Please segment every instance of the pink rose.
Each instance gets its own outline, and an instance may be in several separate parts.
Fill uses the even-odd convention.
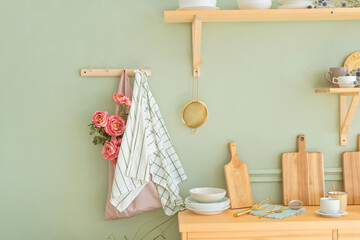
[[[130,108],[132,103],[132,99],[131,98],[124,97],[122,97],[126,99],[123,99],[123,103],[124,103]]]
[[[117,140],[117,144],[120,146],[122,142],[122,138],[118,138]]]
[[[106,112],[95,112],[92,118],[92,122],[98,127],[102,127],[106,126],[108,119],[108,113]]]
[[[122,118],[118,115],[113,115],[108,118],[107,126],[106,124],[105,129],[105,130],[110,136],[114,136],[116,137],[121,135],[124,133],[126,124],[125,123],[124,119]]]
[[[123,96],[124,98],[124,95],[120,93],[114,93],[113,96],[113,101],[119,104],[120,104],[120,100]]]
[[[102,152],[104,159],[111,160],[112,160],[118,157],[119,149],[120,149],[118,145],[116,140],[111,140],[113,141],[107,141],[104,145]]]
[[[113,96],[113,100],[118,104],[126,104],[129,108],[131,107],[132,99],[127,97],[120,93],[115,93]]]

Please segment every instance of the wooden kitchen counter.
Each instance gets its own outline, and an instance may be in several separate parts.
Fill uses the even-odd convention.
[[[294,216],[283,219],[275,219],[261,218],[254,216],[248,215],[237,217],[233,217],[233,213],[237,212],[237,210],[225,210],[222,214],[210,216],[197,215],[188,210],[180,212],[178,216],[179,222],[179,230],[182,235],[182,240],[225,240],[229,239],[270,240],[298,240],[303,239],[310,240],[314,239],[318,240],[338,240],[360,240],[360,205],[348,206],[348,214],[339,218],[328,218],[320,216],[314,212],[320,206],[306,206],[306,212],[298,216]]]

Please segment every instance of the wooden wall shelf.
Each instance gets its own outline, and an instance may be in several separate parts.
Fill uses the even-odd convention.
[[[328,21],[351,20],[360,20],[360,8],[323,8],[319,9],[277,9],[255,10],[230,10],[198,11],[164,11],[164,21],[167,23],[192,23],[193,61],[193,73],[195,77],[199,74],[201,40],[201,28],[202,22],[268,22],[277,21],[275,22],[284,21]]]
[[[260,22],[283,21],[318,21],[341,20],[360,20],[360,8],[321,8],[317,9],[276,9],[254,10],[231,10],[199,11],[164,11],[164,21],[167,23],[176,23],[193,22],[196,15],[202,15],[202,22]]]
[[[315,93],[337,93],[339,94],[340,116],[340,145],[344,146],[347,145],[347,135],[357,107],[360,99],[360,88],[328,88],[326,89],[317,89],[316,88]],[[347,96],[351,96],[353,98],[352,99],[348,108],[347,106]]]

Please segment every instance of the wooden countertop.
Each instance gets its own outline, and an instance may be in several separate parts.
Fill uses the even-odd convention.
[[[347,207],[348,214],[339,218],[327,218],[319,215],[314,212],[315,210],[319,209],[319,206],[307,206],[305,212],[297,216],[293,216],[283,219],[276,219],[260,218],[256,216],[248,215],[237,217],[233,217],[233,213],[237,212],[237,210],[227,210],[220,214],[209,216],[199,215],[195,214],[188,209],[178,213],[179,225],[179,232],[203,232],[232,231],[280,230],[324,229],[360,229],[360,205],[353,205]]]

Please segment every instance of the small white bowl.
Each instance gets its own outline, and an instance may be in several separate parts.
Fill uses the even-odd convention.
[[[217,0],[178,0],[179,4],[179,8],[194,7],[216,7]]]
[[[202,188],[198,188],[190,189],[189,192],[191,196],[192,197],[200,202],[214,202],[222,200],[225,196],[226,194],[226,190],[218,188],[204,187],[200,187]]]
[[[272,5],[272,1],[270,0],[238,0],[238,8],[241,9],[269,9]]]

